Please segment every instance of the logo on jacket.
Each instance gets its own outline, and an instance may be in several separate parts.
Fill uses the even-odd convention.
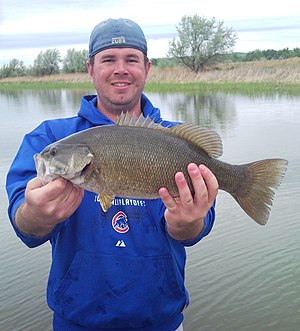
[[[127,215],[124,212],[120,211],[117,214],[116,213],[112,219],[112,226],[116,232],[121,233],[127,233],[125,232],[129,231],[129,227]]]

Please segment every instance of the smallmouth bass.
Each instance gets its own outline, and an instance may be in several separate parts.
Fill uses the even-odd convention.
[[[222,141],[218,134],[213,130],[192,124],[177,124],[171,127],[165,127],[142,115],[138,118],[123,113],[114,125],[109,125],[94,127],[71,135],[49,145],[40,153],[34,156],[38,177],[45,184],[57,178],[62,177],[85,189],[99,194],[101,206],[105,212],[109,209],[115,196],[142,199],[155,199],[159,197],[158,190],[165,186],[173,197],[179,196],[174,178],[175,174],[179,171],[183,172],[193,194],[193,187],[187,172],[187,165],[192,162],[198,164],[204,164],[215,174],[219,184],[219,188],[231,194],[241,207],[253,220],[262,225],[267,222],[274,195],[274,189],[278,188],[286,171],[287,161],[279,158],[262,160],[240,165],[233,165],[216,159],[222,155]]]

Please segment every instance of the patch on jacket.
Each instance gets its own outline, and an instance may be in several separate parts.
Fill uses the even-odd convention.
[[[127,216],[123,211],[120,211],[114,215],[112,219],[112,226],[116,232],[121,233],[125,233],[129,231],[128,217]]]

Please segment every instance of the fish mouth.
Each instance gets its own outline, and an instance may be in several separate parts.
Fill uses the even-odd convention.
[[[73,155],[72,152],[69,158],[62,153],[61,153],[60,157],[52,158],[44,157],[41,153],[34,156],[35,166],[36,166],[37,176],[44,185],[60,177],[70,181],[75,185],[84,185],[87,177],[91,171],[91,166],[93,158],[93,154],[86,150],[88,148],[84,147],[85,148],[79,146],[79,151]]]
[[[92,160],[89,161],[91,162],[86,163],[86,164],[82,169],[80,172],[78,172],[71,177],[65,177],[66,179],[70,181],[74,184],[78,186],[80,186],[84,184],[87,177],[90,171],[92,163]]]
[[[39,178],[43,185],[45,185],[50,182],[54,180],[59,177],[57,174],[50,173],[49,168],[49,162],[45,161],[41,156],[40,154],[35,154],[34,157],[35,167],[36,165],[37,177]]]
[[[83,168],[81,172],[80,177],[83,179],[87,176],[91,167],[92,162],[89,162],[91,163],[86,164],[84,168]]]

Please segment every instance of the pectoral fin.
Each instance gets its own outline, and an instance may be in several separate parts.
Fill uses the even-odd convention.
[[[104,212],[108,212],[107,211],[111,206],[114,199],[115,198],[109,195],[103,194],[101,194],[97,197],[99,197],[100,204]]]

